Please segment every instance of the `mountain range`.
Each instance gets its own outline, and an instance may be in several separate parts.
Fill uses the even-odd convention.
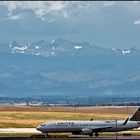
[[[131,96],[139,96],[140,86],[140,49],[133,47],[129,49],[122,49],[106,48],[86,42],[77,42],[71,41],[62,38],[58,38],[49,41],[43,40],[31,43],[20,44],[15,41],[8,43],[0,43],[0,96],[12,97],[14,96],[19,97],[30,96],[53,95],[87,96],[90,95],[97,97],[116,96],[120,97]]]

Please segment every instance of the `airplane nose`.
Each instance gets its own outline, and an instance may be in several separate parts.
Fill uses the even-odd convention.
[[[37,130],[40,131],[42,130],[41,126],[36,127]]]

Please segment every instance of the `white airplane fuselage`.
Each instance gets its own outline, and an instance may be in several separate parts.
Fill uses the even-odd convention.
[[[98,133],[101,132],[110,132],[123,131],[132,130],[132,129],[140,127],[140,106],[138,109],[130,119],[128,118],[125,120],[118,120],[102,121],[104,120],[93,121],[92,119],[89,121],[61,121],[46,123],[39,125],[36,129],[42,132],[43,133],[49,133],[66,132],[70,132],[74,134],[88,135],[92,136],[94,132],[96,137],[97,135],[98,137]]]
[[[125,125],[123,124],[125,120],[120,120],[118,121],[66,121],[52,122],[45,124],[43,124],[37,127],[37,130],[41,131],[43,133],[48,133],[65,132],[70,132],[74,133],[79,132],[84,135],[84,134],[87,135],[91,133],[98,132],[107,132],[124,131],[129,130],[140,127],[140,123],[136,121],[128,121]]]

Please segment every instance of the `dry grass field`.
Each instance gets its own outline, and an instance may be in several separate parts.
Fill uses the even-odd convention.
[[[0,108],[0,128],[6,128],[15,127],[13,128],[35,127],[41,123],[46,122],[48,122],[56,120],[90,120],[90,118],[93,118],[93,120],[104,120],[123,119],[129,117],[131,117],[134,112],[138,109],[138,107],[134,107],[116,106],[105,106],[81,107],[42,107],[22,106],[9,106],[1,105]]]

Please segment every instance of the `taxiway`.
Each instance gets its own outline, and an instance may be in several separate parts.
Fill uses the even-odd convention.
[[[24,134],[26,134],[28,133],[30,136],[30,134],[33,135],[33,134],[37,135],[41,135],[41,132],[38,131],[34,128],[0,128],[0,134],[2,134],[2,136],[0,136],[0,140],[35,140],[33,139],[40,140],[96,140],[94,139],[99,140],[116,140],[114,139],[123,140],[130,140],[134,139],[138,140],[138,139],[140,140],[140,135],[125,135],[125,136],[121,134],[117,135],[117,138],[115,134],[115,133],[110,135],[104,134],[99,135],[99,137],[95,137],[95,136],[92,137],[80,135],[76,136],[78,135],[74,136],[72,135],[67,138],[68,137],[64,138],[39,138],[35,137],[37,138],[32,138],[28,137],[25,135],[25,137],[24,138]],[[21,138],[19,135],[17,136],[19,137],[8,136],[6,135],[10,133],[10,134],[22,134]]]
[[[116,137],[114,136],[99,136],[101,137],[96,138],[98,137],[89,137],[91,138],[87,137],[73,138],[36,138],[22,137],[0,137],[0,140],[116,140]],[[140,136],[119,136],[118,135],[117,140],[134,140],[132,139],[139,140],[140,138]]]

